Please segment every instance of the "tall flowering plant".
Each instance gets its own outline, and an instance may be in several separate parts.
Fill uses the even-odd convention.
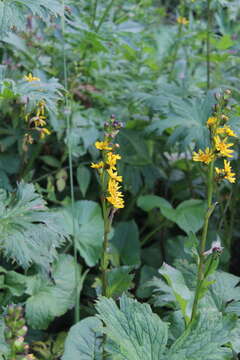
[[[121,189],[122,176],[118,175],[117,164],[118,160],[121,160],[121,156],[117,152],[120,144],[114,143],[114,140],[119,131],[122,126],[122,124],[116,120],[114,116],[112,116],[109,122],[104,123],[104,137],[103,141],[96,141],[95,146],[101,153],[101,160],[97,163],[92,163],[91,167],[97,170],[101,189],[101,200],[104,223],[104,237],[101,261],[102,283],[102,295],[107,296],[108,282],[107,274],[109,266],[109,235],[114,215],[118,209],[124,208],[124,201]]]
[[[213,203],[213,196],[215,184],[220,182],[226,180],[233,184],[236,180],[236,176],[232,169],[230,162],[233,156],[234,151],[232,147],[234,144],[233,139],[237,136],[228,124],[231,108],[229,105],[229,99],[231,95],[231,91],[227,89],[224,93],[216,95],[217,103],[214,107],[212,116],[208,118],[206,125],[209,129],[210,141],[210,146],[203,150],[193,153],[193,160],[204,164],[208,166],[207,171],[208,176],[207,187],[207,200],[208,208],[205,217],[200,245],[200,250],[198,267],[197,284],[192,311],[192,321],[195,317],[197,312],[198,303],[204,291],[206,285],[205,281],[212,271],[217,266],[216,257],[222,250],[221,244],[217,241],[213,243],[211,250],[206,251],[206,243],[208,231],[209,220],[217,203]],[[223,166],[219,167],[215,166],[217,160],[221,162]]]

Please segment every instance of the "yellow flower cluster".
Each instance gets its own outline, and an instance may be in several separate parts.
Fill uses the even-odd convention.
[[[25,120],[28,124],[28,129],[38,131],[40,134],[40,139],[44,139],[46,135],[50,135],[51,134],[50,130],[46,128],[47,123],[46,122],[45,110],[46,104],[44,100],[40,100],[37,106],[37,110],[35,115],[33,116],[32,117],[30,113],[25,116]],[[26,133],[25,136],[25,142],[28,143],[32,144],[33,143],[33,139],[31,135],[32,134]]]
[[[29,74],[24,76],[24,78],[27,82],[40,81],[40,78],[38,77],[34,77],[30,72]]]
[[[100,176],[107,174],[107,194],[106,199],[115,209],[124,208],[124,204],[123,195],[121,191],[120,192],[121,187],[119,183],[122,182],[122,176],[118,175],[116,165],[118,160],[122,159],[120,155],[113,152],[113,146],[111,146],[107,140],[101,142],[97,141],[95,144],[96,148],[102,151],[106,151],[106,153],[103,153],[103,157],[104,161],[100,161],[99,163],[92,163],[91,166],[93,168],[98,169]]]
[[[207,165],[214,161],[218,158],[231,158],[233,155],[233,151],[232,147],[234,144],[233,142],[229,142],[229,137],[237,137],[236,133],[225,123],[229,120],[228,116],[222,115],[216,112],[216,116],[209,117],[206,123],[210,131],[211,143],[211,148],[207,147],[204,151],[200,150],[197,152],[193,152],[193,161],[198,161],[207,164]],[[229,160],[224,159],[224,167],[222,168],[215,167],[215,171],[217,180],[225,179],[232,183],[236,181],[235,175],[232,171]]]
[[[189,20],[185,17],[179,16],[177,19],[177,23],[182,25],[186,25],[189,24]]]

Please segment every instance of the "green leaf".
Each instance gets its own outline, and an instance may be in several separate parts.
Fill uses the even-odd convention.
[[[210,278],[214,280],[214,282],[209,289],[209,293],[216,306],[217,309],[222,312],[234,312],[234,307],[240,300],[240,287],[238,286],[240,278],[232,274],[227,273],[222,271],[216,271],[212,277]]]
[[[33,263],[45,268],[49,270],[50,265],[57,256],[57,250],[65,241],[67,234],[64,230],[63,225],[63,217],[59,214],[47,211],[43,198],[37,194],[33,185],[21,182],[18,186],[16,193],[11,194],[7,197],[0,199],[0,247],[3,251],[5,256],[12,259],[25,268],[29,267]]]
[[[183,277],[181,272],[178,270],[165,263],[164,263],[159,271],[159,272],[166,280],[168,284],[172,289],[176,299],[179,305],[183,315],[186,322],[187,323],[190,321],[192,308],[193,299],[194,295],[189,289],[186,285]]]
[[[163,216],[170,220],[174,222],[183,230],[188,234],[192,232],[195,233],[200,230],[203,225],[206,208],[206,204],[202,200],[198,200],[194,199],[187,200],[178,205],[176,209],[172,208],[171,204],[164,199],[158,196],[154,195],[146,195],[138,198],[137,205],[146,211],[149,211],[156,207],[160,209]]]
[[[46,329],[50,323],[54,318],[62,315],[74,305],[75,283],[75,263],[73,257],[69,255],[60,255],[59,261],[55,263],[53,267],[52,280],[47,281],[39,275],[28,278],[28,288],[26,292],[30,295],[26,303],[26,317],[29,325],[35,329]],[[80,268],[78,270],[80,273]]]
[[[45,156],[41,156],[40,159],[46,164],[50,166],[58,168],[61,167],[61,164],[59,160],[52,156],[48,155],[43,155]]]
[[[235,327],[236,323],[236,318],[233,316],[222,316],[221,313],[208,311],[209,312],[202,312],[201,317],[192,323],[170,348],[166,355],[165,360],[223,360],[225,352],[221,345],[223,345],[230,341],[232,335],[232,331]],[[231,359],[231,357],[227,357],[227,359]]]
[[[202,228],[204,220],[204,218],[206,210],[206,203],[200,200],[191,199],[183,202],[176,208],[176,222],[180,228],[189,234],[191,232],[195,233]]]
[[[103,222],[101,210],[100,206],[96,203],[92,201],[83,200],[81,201],[77,201],[74,205],[74,210],[73,208],[74,216],[75,231],[76,241],[76,245],[79,252],[86,262],[88,266],[95,266],[101,256],[101,252],[103,240]],[[73,228],[72,207],[71,206],[59,211],[64,217],[64,226],[66,231],[73,235]]]
[[[131,267],[127,266],[121,266],[123,267],[115,268],[113,269],[108,271],[107,276],[108,281],[107,296],[108,297],[112,298],[121,296],[123,292],[125,292],[130,289],[134,286],[133,282],[132,282],[134,275],[129,273],[132,269]]]
[[[111,240],[111,246],[113,249],[112,251],[117,253],[121,263],[125,265],[136,265],[140,263],[140,250],[139,233],[138,228],[134,220],[130,220],[132,221],[118,223],[115,229],[113,238]]]
[[[65,344],[65,350],[63,355],[62,360],[102,360],[102,351],[101,347],[102,339],[101,333],[102,328],[102,324],[100,320],[95,317],[89,317],[83,320],[82,320],[72,327],[71,328],[67,337]]]
[[[85,197],[87,190],[89,186],[91,177],[91,173],[88,168],[82,165],[80,165],[77,170],[77,180],[80,188],[81,194],[82,192],[83,197]]]
[[[167,324],[162,321],[156,314],[154,314],[148,304],[141,304],[135,300],[129,298],[124,294],[120,299],[120,310],[113,300],[102,297],[97,303],[96,308],[99,313],[99,317],[105,324],[104,330],[111,341],[107,348],[108,352],[115,358],[119,360],[145,360],[160,359],[165,349],[168,333]]]
[[[50,0],[52,1],[44,0],[37,1],[33,0],[5,0],[0,2],[0,17],[1,39],[13,26],[19,29],[23,29],[26,22],[25,15],[31,14],[40,16],[45,22],[49,19],[49,15],[62,15],[62,8],[60,3],[56,0]]]

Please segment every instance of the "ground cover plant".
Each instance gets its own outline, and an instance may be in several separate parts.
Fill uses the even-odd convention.
[[[0,297],[0,360],[7,360],[149,360],[232,360],[240,358],[240,285],[239,256],[239,169],[240,103],[239,76],[240,4],[238,0],[178,0],[174,1],[136,0],[38,0],[1,0],[0,5],[1,64],[0,69]]]

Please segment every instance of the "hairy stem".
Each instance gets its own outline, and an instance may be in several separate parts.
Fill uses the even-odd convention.
[[[201,289],[202,283],[204,276],[204,252],[205,252],[207,236],[210,216],[211,216],[213,209],[212,199],[213,195],[213,185],[214,165],[214,161],[210,163],[208,170],[208,179],[207,190],[208,188],[207,196],[207,200],[208,208],[205,216],[202,234],[200,246],[200,256],[198,268],[197,280],[197,284],[195,294],[192,311],[191,320],[192,322],[195,318],[197,313],[198,304],[200,296]]]

